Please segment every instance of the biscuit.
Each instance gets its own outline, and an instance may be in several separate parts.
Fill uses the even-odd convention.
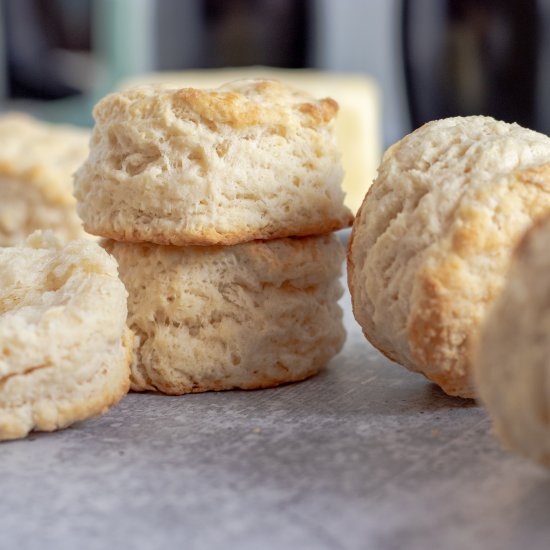
[[[521,234],[534,218],[550,209],[550,164],[550,138],[519,126],[477,116],[442,120],[428,123],[390,148],[385,154],[377,178],[366,197],[353,227],[348,256],[348,278],[355,317],[369,340],[391,359],[414,371],[422,373],[449,394],[465,397],[473,397],[470,342],[489,306],[501,288],[512,248]]]
[[[22,114],[12,113],[0,117],[0,226],[0,246],[9,246],[21,242],[36,229],[52,229],[63,242],[85,236],[81,221],[76,213],[76,202],[73,196],[72,175],[86,158],[88,153],[89,131],[80,128],[43,123]]]
[[[118,82],[119,89],[123,90],[146,84],[155,84],[173,88],[181,87],[212,88],[234,80],[255,78],[276,79],[303,90],[316,97],[334,97],[340,106],[335,123],[336,139],[342,154],[342,162],[345,174],[342,184],[345,194],[345,203],[353,213],[357,211],[369,186],[374,179],[381,155],[380,106],[380,91],[376,81],[365,74],[352,73],[348,74],[316,69],[286,69],[253,66],[249,67],[189,70],[173,72],[164,71],[135,75]]]
[[[129,389],[129,365],[131,358],[132,337],[126,326],[126,290],[117,276],[117,262],[93,241],[76,240],[63,247],[51,232],[32,234],[21,246],[0,248],[0,440],[25,437],[31,430],[52,431],[101,413],[120,400]]]
[[[94,109],[95,124],[89,158],[75,175],[75,189],[79,212],[89,233],[123,241],[178,245],[236,244],[256,239],[322,234],[351,225],[352,214],[343,203],[344,194],[340,186],[343,173],[334,134],[334,120],[338,107],[333,99],[315,100],[276,81],[264,80],[246,80],[231,83],[214,90],[172,89],[156,86],[141,87],[107,96]]]
[[[476,385],[480,399],[486,406],[493,420],[496,431],[505,444],[525,456],[550,467],[550,254],[550,217],[545,217],[530,229],[515,251],[504,289],[489,311],[476,347],[474,369]]]
[[[120,275],[128,290],[128,325],[136,334],[131,383],[133,391],[157,390],[171,395],[215,390],[264,388],[304,379],[317,373],[341,348],[345,339],[341,310],[337,303],[343,291],[339,280],[344,254],[343,248],[334,235],[296,239],[288,238],[263,242],[255,241],[230,247],[216,246],[177,247],[107,241],[103,244],[119,262]]]

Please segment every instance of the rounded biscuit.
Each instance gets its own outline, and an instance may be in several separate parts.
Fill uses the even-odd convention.
[[[96,105],[94,112],[96,122],[92,137],[90,155],[75,177],[75,194],[78,200],[78,211],[88,232],[121,241],[179,245],[235,244],[252,240],[325,233],[351,225],[353,217],[343,202],[344,194],[340,186],[343,173],[334,133],[334,120],[338,107],[333,99],[316,100],[277,81],[267,80],[245,80],[231,83],[214,90],[170,89],[160,86],[145,86],[107,96]]]
[[[514,254],[503,291],[490,309],[476,346],[474,368],[476,385],[480,399],[486,406],[493,420],[496,433],[506,445],[525,456],[550,467],[550,254],[550,217],[546,216],[536,222],[521,241]]]
[[[132,390],[157,390],[171,395],[215,390],[264,388],[304,379],[317,373],[341,348],[345,339],[341,310],[337,303],[343,291],[339,279],[344,256],[343,247],[333,235],[297,239],[287,238],[263,242],[255,241],[229,247],[217,246],[177,247],[107,241],[103,243],[119,262],[120,275],[128,290],[128,325],[136,333],[132,380]]]
[[[25,437],[31,430],[52,431],[104,412],[128,392],[132,341],[131,332],[126,328],[127,293],[117,274],[117,262],[93,241],[75,240],[63,247],[51,232],[32,234],[21,246],[0,248],[0,440]]]
[[[391,359],[414,371],[422,373],[449,394],[473,398],[474,391],[471,379],[471,342],[489,306],[500,291],[513,246],[526,227],[543,212],[550,210],[550,164],[550,138],[536,132],[485,117],[475,116],[434,121],[420,128],[390,148],[385,154],[376,180],[367,195],[354,223],[348,254],[348,278],[355,317],[369,340]]]
[[[76,212],[76,201],[73,195],[73,174],[87,157],[90,132],[85,129],[69,126],[44,123],[20,113],[8,113],[0,117],[0,246],[10,246],[23,241],[29,234],[38,229],[52,229],[63,242],[87,236]]]

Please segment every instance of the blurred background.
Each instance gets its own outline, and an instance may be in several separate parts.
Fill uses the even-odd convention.
[[[24,110],[48,120],[91,125],[91,107],[100,97],[134,76],[151,72],[259,65],[290,68],[309,68],[370,76],[380,91],[380,138],[385,147],[427,120],[459,114],[488,114],[548,133],[550,129],[550,43],[550,0],[0,0],[0,108]]]

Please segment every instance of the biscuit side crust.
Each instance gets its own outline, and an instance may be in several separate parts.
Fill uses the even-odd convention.
[[[8,176],[0,174],[0,246],[12,246],[22,242],[29,235],[37,229],[52,230],[63,242],[86,237],[82,223],[76,212],[76,208],[74,202],[64,204],[60,203],[52,203],[46,200],[40,189],[32,185],[29,185],[27,181],[18,177]]]
[[[338,279],[344,251],[333,235],[298,239],[285,239],[247,243],[230,247],[163,247],[151,244],[134,244],[108,241],[103,244],[119,261],[121,277],[129,292],[129,325],[136,335],[136,350],[132,367],[132,390],[156,390],[170,394],[232,389],[258,389],[304,379],[318,372],[342,347],[345,337],[342,321],[342,312],[337,302],[343,291]]]

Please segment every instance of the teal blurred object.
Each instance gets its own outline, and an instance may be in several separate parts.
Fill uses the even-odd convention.
[[[155,70],[176,70],[196,68],[259,65],[297,68],[315,66],[315,9],[317,0],[0,0],[4,13],[0,13],[0,42],[6,46],[4,52],[0,51],[0,97],[4,96],[3,109],[23,110],[49,121],[92,125],[91,109],[97,100],[134,75],[150,73]]]
[[[11,99],[7,97],[8,88],[7,83],[5,20],[5,2],[22,0],[4,0],[0,5],[0,94],[2,100],[2,110],[18,110],[27,112],[39,118],[53,122],[63,122],[86,126],[94,124],[91,112],[95,103],[104,95],[115,89],[117,82],[130,76],[153,70],[154,65],[155,49],[155,0],[91,0],[92,16],[90,21],[92,48],[89,65],[77,67],[82,71],[91,70],[95,72],[92,86],[86,87],[83,83],[83,93],[62,99],[46,101],[31,99]],[[71,0],[57,0],[51,5],[63,11],[63,17],[70,21],[71,11],[77,10],[78,2]],[[17,29],[17,32],[32,32],[32,26],[28,29]]]
[[[93,41],[98,54],[104,64],[105,72],[102,80],[98,86],[98,93],[103,96],[105,92],[113,90],[119,81],[133,75],[147,72],[153,70],[155,54],[155,28],[156,4],[155,0],[94,0],[93,21]]]

